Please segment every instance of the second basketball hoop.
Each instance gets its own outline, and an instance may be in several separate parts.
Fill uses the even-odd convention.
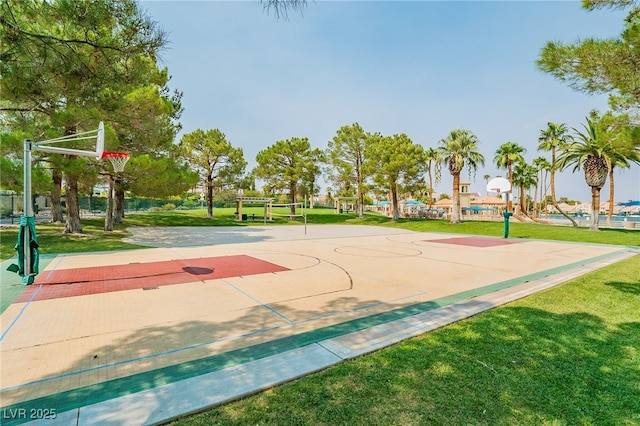
[[[113,166],[114,172],[119,173],[123,172],[126,164],[130,157],[130,153],[118,152],[110,152],[106,151],[102,153],[102,158],[109,160]]]

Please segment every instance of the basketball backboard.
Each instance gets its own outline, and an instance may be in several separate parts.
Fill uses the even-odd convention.
[[[510,182],[506,179],[501,177],[497,177],[489,181],[487,185],[487,192],[502,193],[508,192],[511,190],[511,186]]]

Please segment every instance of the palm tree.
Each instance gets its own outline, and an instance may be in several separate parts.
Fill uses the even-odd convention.
[[[575,220],[568,215],[560,208],[556,199],[555,184],[555,172],[557,168],[557,162],[556,155],[558,149],[563,149],[570,142],[571,138],[567,133],[567,126],[563,123],[559,124],[557,123],[549,122],[547,125],[547,129],[542,130],[538,139],[539,143],[538,150],[551,151],[550,187],[552,204],[556,209],[559,212],[569,220],[570,220],[574,227],[578,226]]]
[[[586,184],[591,188],[591,196],[592,200],[590,224],[589,229],[595,231],[599,230],[600,192],[606,181],[609,170],[610,159],[608,157],[611,143],[605,133],[596,122],[587,117],[586,118],[587,125],[583,125],[585,132],[581,132],[574,128],[576,136],[573,142],[563,148],[557,159],[559,169],[562,170],[573,165],[574,172],[582,168],[584,172]]]
[[[506,168],[508,171],[508,180],[513,187],[513,164],[517,162],[525,162],[523,154],[526,153],[526,149],[518,144],[513,142],[505,142],[497,149],[494,161],[498,168]]]
[[[460,174],[466,163],[469,171],[476,171],[479,165],[484,165],[484,157],[478,150],[479,139],[471,131],[462,129],[451,130],[449,135],[444,139],[440,140],[437,149],[440,161],[437,164],[436,175],[438,180],[440,173],[440,165],[447,165],[449,171],[453,178],[451,223],[460,223]]]
[[[425,159],[427,162],[427,169],[429,181],[428,186],[429,196],[429,200],[428,205],[430,209],[433,204],[433,186],[432,169],[433,171],[432,164],[433,162],[437,163],[439,160],[438,155],[438,151],[431,147],[425,150]]]
[[[543,204],[542,200],[546,200],[547,190],[546,182],[548,174],[551,168],[551,165],[548,160],[544,157],[538,157],[533,160],[533,165],[536,169],[539,174],[537,179],[536,188],[536,193],[534,201],[535,204],[534,209],[534,218],[536,215],[536,210],[539,214],[543,208]],[[539,191],[539,198],[540,202],[538,206],[537,202],[538,196]]]
[[[629,123],[629,118],[627,115],[615,116],[609,112],[601,118],[596,114],[592,112],[592,118],[597,121],[602,133],[602,137],[610,141],[606,155],[609,167],[609,199],[607,223],[610,227],[614,206],[615,194],[614,172],[615,168],[630,168],[632,163],[640,164],[640,145],[634,144],[632,127]]]
[[[488,186],[488,183],[491,178],[491,175],[487,174],[486,173],[483,177],[483,178],[485,181],[486,186]],[[487,194],[488,196],[488,191]]]
[[[527,164],[524,160],[516,163],[513,169],[513,181],[515,185],[519,187],[520,205],[521,214],[528,216],[528,210],[526,190],[537,184],[537,169],[533,166]]]
[[[627,142],[615,143],[618,142],[614,139],[610,146],[610,151],[607,155],[609,164],[609,205],[607,219],[607,223],[610,227],[614,206],[614,170],[616,167],[623,168],[630,168],[632,162],[640,165],[640,146]]]

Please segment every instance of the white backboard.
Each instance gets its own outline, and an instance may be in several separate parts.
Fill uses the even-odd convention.
[[[511,186],[510,182],[506,179],[501,177],[497,177],[489,181],[487,185],[487,192],[502,193],[508,192],[511,190]]]

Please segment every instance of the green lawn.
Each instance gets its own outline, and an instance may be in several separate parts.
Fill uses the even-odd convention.
[[[640,256],[636,256],[546,291],[371,354],[253,396],[177,422],[186,425],[232,424],[405,425],[423,424],[548,425],[640,425]],[[85,236],[62,236],[63,225],[38,225],[38,236],[44,253],[56,253],[140,248],[123,242],[127,226],[251,226],[252,222],[233,222],[232,209],[216,209],[213,219],[208,219],[204,210],[131,214],[112,232],[103,232],[103,219],[82,220]],[[429,232],[463,233],[502,236],[502,222],[468,222],[457,225],[435,220],[404,220],[393,222],[381,216],[370,214],[361,219],[327,210],[309,210],[308,223],[372,224]],[[585,229],[534,224],[512,223],[510,237],[612,244],[640,247],[640,230],[603,230],[596,232]],[[12,229],[2,229],[0,244],[2,258],[13,257],[16,232]],[[279,218],[274,225],[289,223],[287,218]]]
[[[84,235],[63,235],[64,224],[37,224],[37,234],[42,253],[50,254],[95,251],[136,249],[141,247],[121,242],[122,238],[128,235],[125,227],[132,226],[242,226],[263,225],[262,216],[264,210],[260,207],[252,207],[243,209],[250,219],[255,213],[256,221],[234,222],[234,208],[214,208],[214,218],[207,218],[205,209],[128,214],[122,225],[115,225],[113,232],[104,232],[104,218],[94,218],[82,219]],[[389,226],[424,232],[436,232],[486,235],[503,237],[503,222],[482,222],[472,221],[454,225],[442,220],[433,220],[405,219],[394,222],[386,217],[368,212],[363,219],[359,219],[353,214],[335,214],[332,209],[307,209],[307,220],[309,224],[359,224]],[[510,238],[528,238],[609,244],[628,246],[640,246],[640,231],[617,229],[603,229],[597,233],[584,228],[577,228],[539,224],[510,223]],[[0,259],[7,259],[15,255],[14,247],[17,239],[17,228],[5,228],[0,231]],[[286,216],[275,216],[272,226],[303,222],[302,218],[291,220]],[[274,213],[285,215],[288,211],[283,208],[275,208]]]

